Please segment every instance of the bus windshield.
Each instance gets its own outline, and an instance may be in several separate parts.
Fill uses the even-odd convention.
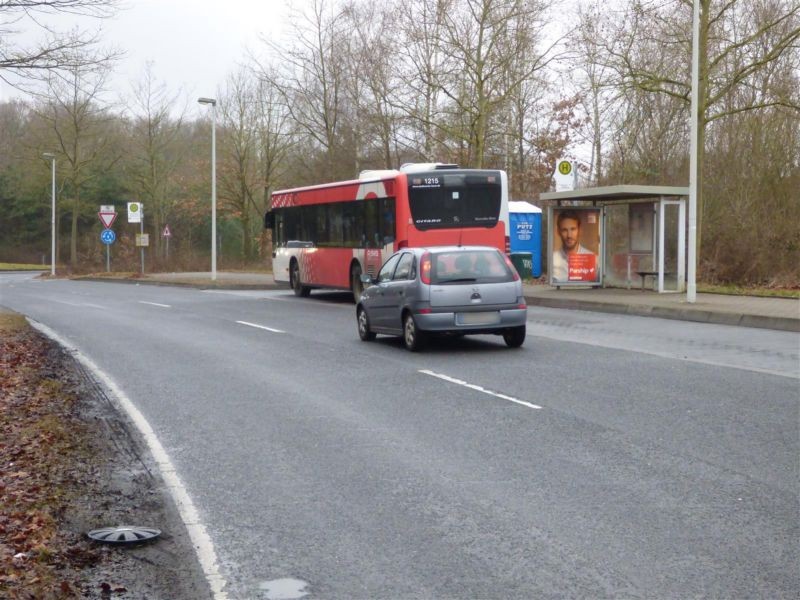
[[[494,227],[500,219],[501,203],[501,179],[499,171],[472,171],[468,173],[438,170],[436,171],[408,174],[408,191],[410,210],[414,224],[419,230],[471,227]]]

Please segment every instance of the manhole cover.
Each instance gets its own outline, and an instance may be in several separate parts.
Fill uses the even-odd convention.
[[[121,526],[119,527],[110,527],[93,530],[88,533],[88,537],[96,541],[101,542],[115,544],[129,544],[143,542],[154,539],[160,535],[161,531],[157,529],[137,526]]]

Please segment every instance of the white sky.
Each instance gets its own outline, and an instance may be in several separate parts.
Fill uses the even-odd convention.
[[[110,87],[115,94],[122,95],[130,91],[130,82],[139,80],[147,62],[152,60],[155,79],[165,83],[172,94],[183,89],[192,106],[197,96],[216,96],[218,87],[223,86],[226,76],[245,60],[247,46],[257,51],[262,45],[259,34],[278,36],[285,30],[289,12],[286,0],[127,0],[126,8],[110,19],[100,20],[63,15],[43,19],[63,32],[76,26],[92,32],[100,28],[104,45],[114,46],[126,53],[115,69]],[[41,30],[31,28],[14,37],[14,42],[29,45],[39,38]],[[24,95],[0,81],[0,100]],[[305,0],[294,0],[291,5],[296,7]]]

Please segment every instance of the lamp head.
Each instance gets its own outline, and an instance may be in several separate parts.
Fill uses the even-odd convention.
[[[54,160],[56,157],[54,153],[44,152],[46,153],[42,153],[42,156],[45,158],[49,159]]]
[[[217,105],[216,104],[216,99],[203,97],[199,97],[201,98],[198,98],[198,103],[203,104],[209,104],[213,106]]]

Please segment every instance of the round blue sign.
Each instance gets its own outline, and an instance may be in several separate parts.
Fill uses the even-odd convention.
[[[105,229],[100,236],[101,240],[104,244],[109,245],[114,243],[116,238],[114,231],[110,229]]]

